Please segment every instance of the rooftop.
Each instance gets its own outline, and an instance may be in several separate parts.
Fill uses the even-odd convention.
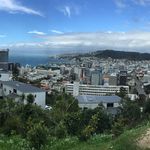
[[[37,87],[33,86],[29,84],[24,83],[17,81],[0,81],[0,83],[3,83],[1,84],[6,85],[15,89],[24,93],[39,92],[45,92],[45,91]]]
[[[79,101],[80,104],[86,103],[88,104],[92,104],[107,103],[119,103],[121,100],[122,99],[118,96],[100,96],[86,95],[80,95],[75,98]]]

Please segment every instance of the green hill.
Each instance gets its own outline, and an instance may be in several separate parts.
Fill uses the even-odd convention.
[[[121,59],[134,60],[138,60],[136,61],[143,60],[150,60],[150,53],[146,53],[132,52],[126,51],[110,50],[99,50],[97,51],[91,52],[83,54],[78,54],[80,55],[71,56],[74,57],[79,58],[84,56],[85,57],[89,57],[93,56],[99,58],[107,58],[111,57],[113,59]]]

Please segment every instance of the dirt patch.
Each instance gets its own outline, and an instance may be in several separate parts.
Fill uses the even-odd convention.
[[[146,132],[146,133],[141,136],[137,141],[139,147],[143,149],[150,148],[150,127]]]

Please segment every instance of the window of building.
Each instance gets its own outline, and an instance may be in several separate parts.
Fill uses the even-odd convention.
[[[36,99],[36,94],[34,96]]]
[[[16,95],[17,91],[16,89],[15,89],[13,89],[13,93],[15,93]]]
[[[114,107],[114,103],[107,103],[107,108]]]

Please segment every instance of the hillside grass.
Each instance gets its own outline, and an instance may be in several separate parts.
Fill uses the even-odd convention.
[[[143,135],[141,134],[144,134],[149,127],[150,129],[150,123],[146,124],[148,125],[142,125],[136,128],[129,130],[127,130],[121,135],[117,138],[113,139],[112,136],[113,135],[96,135],[86,142],[81,142],[75,137],[70,137],[63,139],[59,139],[49,138],[49,142],[48,143],[42,150],[111,150],[141,150],[137,145],[137,139]],[[31,150],[27,141],[17,136],[5,137],[7,136],[0,135],[0,150]]]

